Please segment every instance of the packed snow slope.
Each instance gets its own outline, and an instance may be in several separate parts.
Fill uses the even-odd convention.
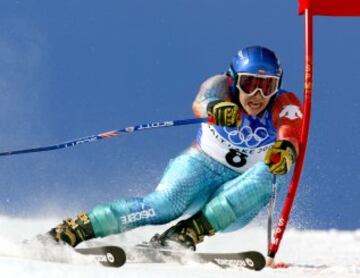
[[[88,278],[97,277],[124,277],[128,278],[135,277],[169,277],[173,278],[178,277],[262,277],[266,278],[285,277],[299,278],[308,277],[360,277],[360,230],[352,231],[340,231],[334,230],[318,231],[289,229],[286,233],[276,260],[286,262],[292,265],[287,269],[265,269],[259,272],[233,268],[229,269],[222,269],[212,264],[200,264],[192,261],[185,265],[180,265],[175,263],[157,264],[127,264],[123,267],[118,269],[106,268],[93,262],[81,255],[76,254],[70,250],[56,250],[46,253],[35,245],[27,250],[22,249],[19,243],[23,240],[32,238],[39,233],[49,230],[60,219],[21,219],[2,216],[0,220],[0,277],[34,277],[59,277],[63,278],[70,277],[84,277]],[[266,230],[257,226],[251,226],[238,232],[219,234],[206,240],[197,250],[202,251],[224,251],[258,250],[264,253],[266,242]],[[93,241],[86,244],[91,245],[104,243],[119,244],[134,244],[148,239],[156,232],[164,230],[167,226],[153,226],[138,229],[124,234]],[[53,257],[57,257],[65,262],[48,262]]]

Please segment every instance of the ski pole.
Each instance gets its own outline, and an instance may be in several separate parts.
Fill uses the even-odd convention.
[[[124,128],[101,133],[97,135],[93,135],[80,138],[62,143],[58,144],[45,146],[12,151],[0,152],[0,156],[5,156],[28,153],[48,151],[55,150],[72,147],[77,145],[87,143],[91,143],[103,139],[119,136],[131,133],[138,131],[148,130],[158,128],[172,127],[179,126],[196,124],[208,122],[208,118],[194,118],[190,119],[168,121],[158,122],[154,122],[132,126]]]
[[[267,228],[268,244],[267,249],[269,248],[272,242],[272,221],[276,198],[277,188],[276,176],[277,175],[273,174],[272,179],[272,190],[271,197],[268,208],[268,230]]]

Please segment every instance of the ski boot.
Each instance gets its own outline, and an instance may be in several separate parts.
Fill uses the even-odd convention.
[[[86,213],[81,213],[74,219],[68,218],[47,233],[54,239],[58,242],[64,242],[68,244],[73,247],[74,247],[83,241],[94,238],[95,236],[92,225],[88,216]]]
[[[169,247],[173,243],[179,244],[182,247],[195,251],[196,249],[196,244],[197,244],[203,241],[205,236],[210,236],[215,234],[215,230],[213,228],[207,220],[201,211],[200,211],[188,219],[180,221],[176,225],[171,227],[162,234],[156,234],[151,238],[150,243],[154,248]]]

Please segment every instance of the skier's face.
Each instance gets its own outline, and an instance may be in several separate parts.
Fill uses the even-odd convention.
[[[270,98],[264,98],[261,93],[260,90],[253,95],[250,95],[250,96],[244,93],[239,92],[239,100],[242,106],[249,115],[254,116],[258,115],[261,112],[265,109],[270,100]]]

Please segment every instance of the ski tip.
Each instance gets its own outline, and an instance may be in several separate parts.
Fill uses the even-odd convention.
[[[96,261],[103,265],[103,266],[112,267],[120,267],[126,263],[126,254],[124,250],[120,247],[116,246],[100,246],[98,247],[80,248],[76,248],[75,251],[84,255],[89,255],[94,257]]]
[[[256,251],[244,251],[246,252],[228,253],[197,253],[197,255],[206,261],[210,261],[216,264],[221,267],[225,268],[230,267],[238,267],[258,271],[264,268],[266,264],[266,260],[264,256],[260,252]]]
[[[257,251],[248,251],[246,255],[245,256],[245,261],[247,265],[247,268],[257,271],[259,271],[263,269],[266,265],[266,260],[265,256],[261,253]]]
[[[126,255],[125,251],[121,248],[116,246],[105,246],[104,249],[104,256],[106,257],[106,261],[105,259],[104,262],[107,266],[114,267],[120,267],[126,263]]]

